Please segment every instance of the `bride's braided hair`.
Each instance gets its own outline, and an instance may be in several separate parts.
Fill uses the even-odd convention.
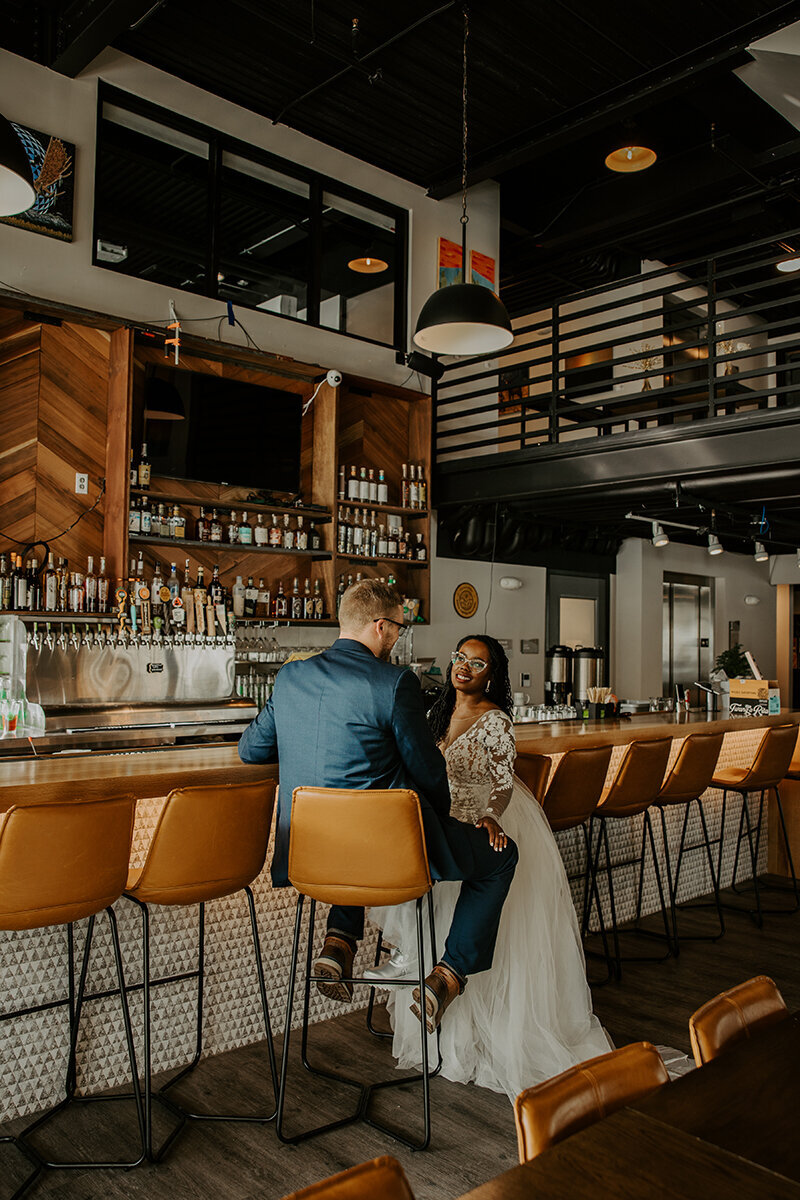
[[[485,693],[488,699],[510,717],[512,717],[513,703],[508,660],[503,646],[494,638],[487,635],[465,635],[457,644],[457,650],[467,641],[478,641],[485,645],[489,655],[490,677],[489,685]],[[428,719],[434,738],[437,743],[443,739],[448,729],[455,704],[456,691],[451,680],[451,669],[448,669],[445,683],[437,699],[428,713]]]

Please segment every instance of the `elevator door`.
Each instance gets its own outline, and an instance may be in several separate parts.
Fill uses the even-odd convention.
[[[706,682],[713,665],[712,631],[713,627],[713,580],[703,577],[669,575],[665,573],[663,587],[663,695],[672,696],[676,684],[691,686],[695,681]]]

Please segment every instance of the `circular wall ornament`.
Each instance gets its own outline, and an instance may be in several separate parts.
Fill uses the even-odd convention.
[[[464,619],[471,619],[478,612],[479,600],[476,588],[470,582],[463,582],[456,587],[453,597],[453,602],[456,613]]]

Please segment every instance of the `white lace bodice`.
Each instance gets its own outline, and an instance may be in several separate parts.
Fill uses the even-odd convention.
[[[451,813],[456,818],[473,823],[488,813],[498,820],[510,801],[514,780],[513,769],[516,756],[516,746],[511,719],[499,709],[491,709],[478,718],[464,733],[454,739],[443,751],[446,762],[452,802]]]

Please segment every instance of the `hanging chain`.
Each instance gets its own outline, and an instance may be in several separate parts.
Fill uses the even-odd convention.
[[[469,219],[467,212],[467,149],[468,135],[467,112],[467,44],[469,33],[469,17],[468,10],[465,6],[464,11],[463,65],[462,90],[462,211],[461,222],[465,227]]]

